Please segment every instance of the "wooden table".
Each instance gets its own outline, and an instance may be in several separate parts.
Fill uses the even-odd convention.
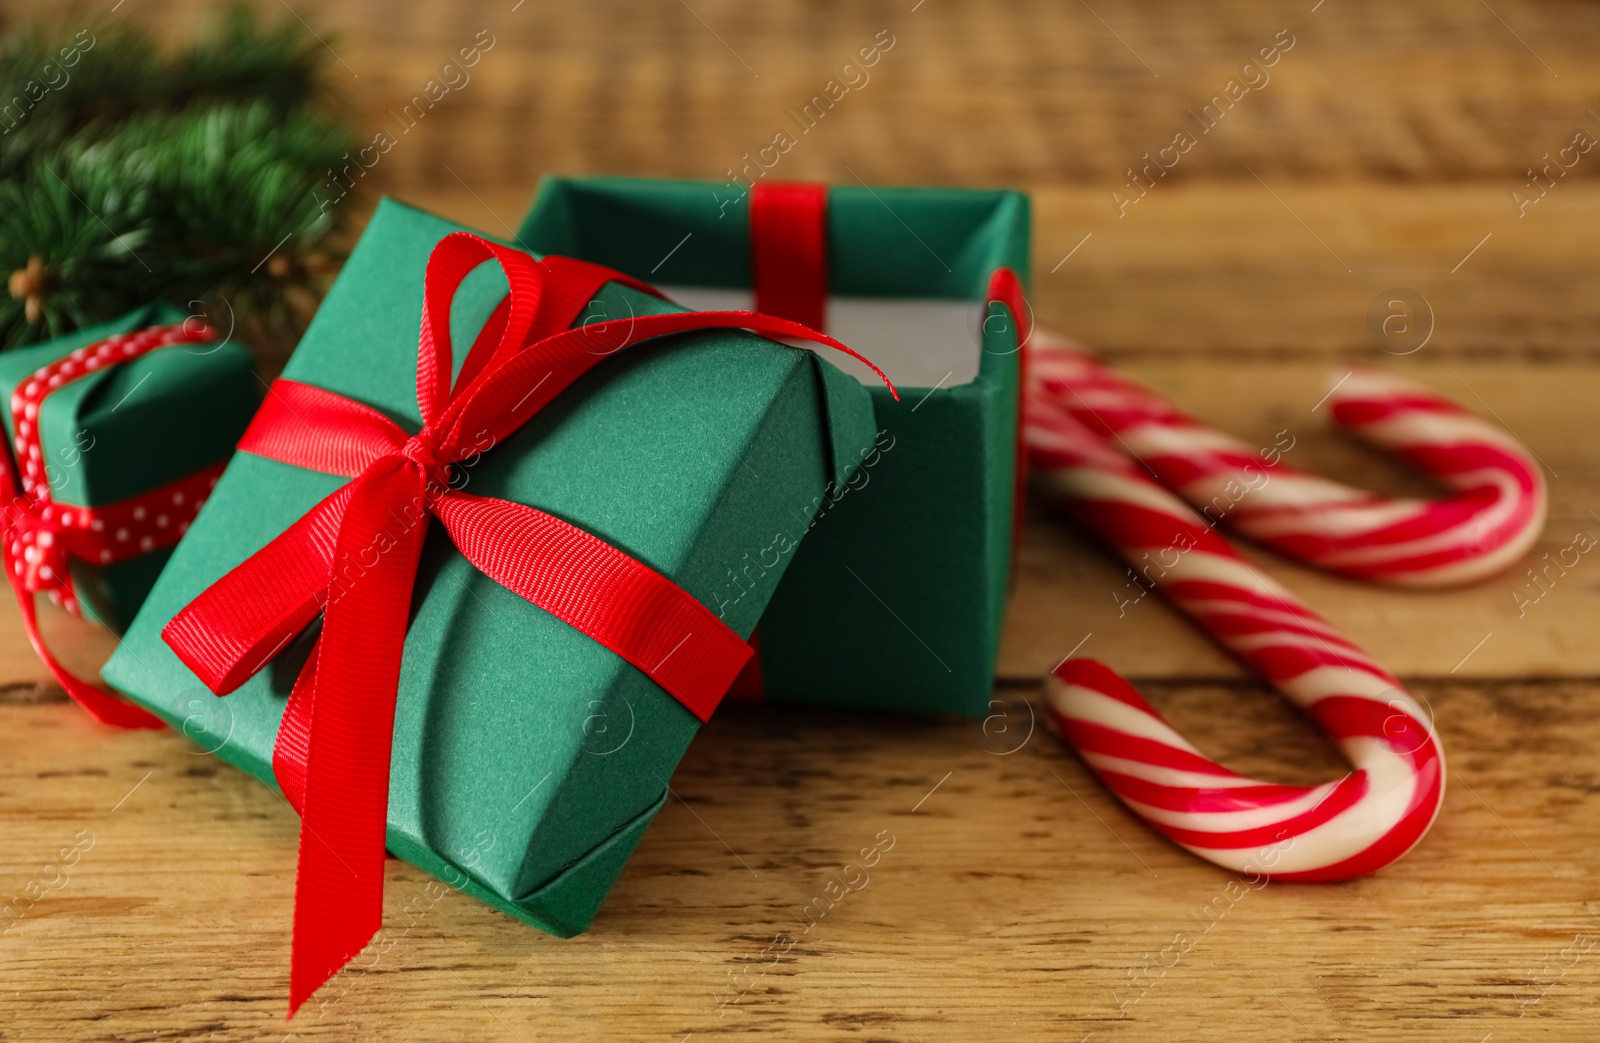
[[[730,706],[717,713],[672,780],[673,792],[588,935],[552,940],[391,861],[383,938],[288,1025],[283,1020],[297,820],[277,796],[174,735],[98,729],[48,685],[12,619],[1,625],[0,897],[42,895],[0,938],[0,1039],[661,1039],[783,1035],[856,1040],[1593,1040],[1600,975],[1600,720],[1600,564],[1586,556],[1535,603],[1523,569],[1448,596],[1373,591],[1250,553],[1402,677],[1431,707],[1451,762],[1444,811],[1421,847],[1377,877],[1337,886],[1270,885],[1229,902],[1229,877],[1143,829],[1039,726],[1038,678],[1074,644],[1126,671],[1204,749],[1237,768],[1292,783],[1332,778],[1343,766],[1311,727],[1153,601],[1117,619],[1118,567],[1043,512],[1029,519],[990,721]],[[1548,465],[1553,513],[1534,560],[1600,528],[1600,464],[1592,407],[1600,387],[1600,296],[1595,293],[1600,152],[1591,153],[1518,216],[1526,169],[1582,131],[1600,137],[1599,9],[1581,3],[1267,3],[897,4],[456,4],[414,9],[343,0],[307,12],[338,57],[329,75],[373,131],[483,27],[496,39],[477,68],[373,173],[376,186],[494,233],[516,221],[540,172],[603,171],[719,177],[886,26],[898,42],[780,172],[845,182],[1016,183],[1034,192],[1036,310],[1204,417],[1263,444],[1287,428],[1295,464],[1388,492],[1427,486],[1329,431],[1314,405],[1345,365],[1371,361],[1413,376],[1506,425]],[[1143,152],[1163,144],[1284,26],[1297,44],[1170,175],[1119,217],[1111,195]],[[1437,322],[1426,348],[1401,357],[1369,335],[1368,304],[1392,286],[1423,294]],[[807,931],[799,916],[861,848],[893,839],[869,877]],[[104,646],[67,619],[51,619],[53,639],[89,665]],[[199,3],[119,13],[176,35]],[[1167,947],[1181,931],[1197,943],[1179,958]]]

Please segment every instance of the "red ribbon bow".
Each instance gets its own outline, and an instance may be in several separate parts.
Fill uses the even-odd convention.
[[[34,595],[43,592],[73,615],[80,611],[69,568],[69,557],[100,565],[116,563],[178,542],[224,468],[220,463],[148,492],[108,505],[86,507],[58,503],[51,485],[50,464],[40,440],[39,417],[45,398],[68,384],[162,348],[217,341],[217,335],[203,324],[188,321],[115,335],[77,349],[36,371],[13,392],[10,402],[16,465],[0,450],[0,498],[5,503],[0,525],[0,560],[17,597],[28,641],[65,692],[99,722],[127,728],[162,728],[160,719],[72,675],[47,648],[38,627]],[[79,454],[93,447],[60,447]]]
[[[274,750],[274,776],[301,815],[289,1015],[367,943],[380,925],[390,756],[398,675],[417,564],[430,514],[442,522],[459,551],[486,575],[622,656],[705,721],[751,653],[749,646],[706,607],[659,573],[580,529],[528,506],[468,494],[449,486],[450,467],[511,434],[591,367],[616,350],[661,335],[716,328],[740,329],[821,343],[861,358],[844,345],[794,322],[746,311],[649,315],[568,329],[602,285],[610,280],[655,295],[647,285],[603,267],[554,256],[539,260],[463,232],[441,240],[428,261],[418,355],[417,396],[424,427],[413,436],[375,410],[315,386],[279,379],[238,447],[275,460],[352,479],[197,598],[165,627],[162,637],[211,691],[226,695],[259,670],[321,612],[323,629],[289,699]],[[489,259],[503,267],[511,290],[479,335],[451,387],[450,303],[467,273]]]

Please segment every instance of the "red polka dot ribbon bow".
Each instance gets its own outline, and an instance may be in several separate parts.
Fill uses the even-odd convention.
[[[820,343],[861,358],[847,347],[798,323],[751,312],[705,312],[643,316],[568,329],[603,284],[613,281],[654,295],[652,288],[606,268],[555,256],[541,260],[460,232],[441,240],[428,261],[418,353],[417,398],[424,426],[410,435],[378,411],[315,386],[279,379],[241,442],[241,451],[352,479],[181,611],[164,629],[165,641],[209,688],[221,695],[236,689],[321,614],[323,629],[287,704],[273,756],[275,777],[302,817],[291,971],[290,1014],[367,943],[380,925],[390,753],[402,647],[421,547],[430,517],[439,520],[460,552],[485,574],[629,661],[704,721],[752,652],[717,616],[670,580],[600,539],[529,506],[468,494],[450,486],[451,466],[506,438],[605,356],[639,341],[674,333],[725,327]],[[451,385],[450,301],[469,272],[490,259],[504,268],[510,291],[474,343]]]
[[[74,615],[81,611],[69,567],[69,558],[106,566],[177,543],[224,468],[220,463],[148,492],[108,505],[89,507],[58,503],[52,488],[52,463],[40,442],[39,415],[47,397],[68,384],[162,348],[216,342],[212,329],[192,321],[116,335],[80,348],[38,370],[13,393],[10,402],[16,464],[0,452],[0,496],[5,504],[0,545],[5,572],[18,598],[26,633],[33,647],[65,692],[100,722],[130,728],[161,728],[161,720],[72,675],[46,647],[38,627],[34,595],[42,592]],[[74,458],[93,447],[77,442],[57,450]]]

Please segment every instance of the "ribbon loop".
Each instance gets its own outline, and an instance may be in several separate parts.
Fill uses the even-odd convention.
[[[419,343],[418,402],[425,425],[433,422],[450,402],[453,361],[450,329],[451,305],[461,284],[478,265],[491,260],[498,263],[506,276],[509,290],[503,313],[499,308],[471,349],[462,370],[468,379],[456,382],[457,389],[469,387],[476,374],[523,346],[538,312],[543,283],[539,264],[526,254],[462,231],[446,236],[432,252],[426,269],[422,332]]]
[[[266,665],[317,617],[337,582],[333,572],[334,552],[340,526],[356,487],[353,482],[334,492],[255,554],[201,593],[163,628],[163,640],[208,689],[219,695],[231,693]]]

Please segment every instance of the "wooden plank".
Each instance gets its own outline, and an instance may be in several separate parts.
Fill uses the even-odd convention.
[[[1584,427],[1600,392],[1600,368],[1581,364],[1436,363],[1421,358],[1393,360],[1388,368],[1417,380],[1488,418],[1491,411],[1547,463],[1551,515],[1542,540],[1525,561],[1500,576],[1450,593],[1383,589],[1313,572],[1248,548],[1246,556],[1297,592],[1377,660],[1403,676],[1514,677],[1600,676],[1600,648],[1592,638],[1600,610],[1600,564],[1575,549],[1565,550],[1572,569],[1550,566],[1581,532],[1600,540],[1600,478],[1589,443],[1572,435]],[[1041,507],[1034,510],[1019,561],[1019,580],[1008,611],[1000,673],[1006,678],[1039,678],[1089,633],[1081,654],[1098,657],[1127,672],[1166,677],[1237,675],[1238,668],[1153,596],[1123,610],[1120,601],[1136,597],[1122,565]],[[1299,362],[1154,361],[1143,357],[1125,369],[1201,419],[1259,445],[1272,446],[1280,430],[1295,440],[1285,459],[1297,467],[1384,493],[1430,495],[1429,484],[1337,432],[1314,406],[1343,370],[1336,366]]]
[[[0,766],[0,895],[22,914],[0,938],[0,1020],[15,1039],[143,1040],[208,1037],[279,1042],[284,1038],[665,1039],[775,1032],[794,1038],[1148,1040],[1225,1038],[1418,1040],[1509,1039],[1535,1025],[1551,1039],[1589,1040],[1600,962],[1585,941],[1600,937],[1592,840],[1600,821],[1591,754],[1600,738],[1593,683],[1426,684],[1417,690],[1436,709],[1454,768],[1441,821],[1418,849],[1379,877],[1341,886],[1247,888],[1140,827],[1042,728],[1029,729],[1026,690],[1002,691],[1011,734],[970,721],[732,706],[707,727],[671,783],[676,795],[651,828],[591,932],[566,942],[544,936],[391,861],[387,874],[385,935],[290,1024],[283,1023],[296,821],[279,797],[169,733],[115,734],[93,727],[71,706],[0,707],[10,743]],[[1241,769],[1292,782],[1332,778],[1338,762],[1281,702],[1249,687],[1151,685],[1152,696],[1205,749]],[[876,844],[883,849],[865,870],[850,863]]]
[[[17,603],[7,590],[0,598],[0,698],[18,701],[64,697],[51,681],[48,669],[33,651],[23,630]],[[69,615],[40,598],[38,612],[42,634],[47,645],[63,664],[80,676],[92,679],[115,646],[116,638],[99,628]]]
[[[1034,212],[1032,303],[1039,320],[1115,358],[1196,356],[1225,360],[1313,356],[1400,364],[1441,358],[1600,361],[1600,298],[1590,285],[1600,246],[1590,231],[1600,223],[1600,185],[1562,183],[1520,220],[1505,185],[1273,184],[1271,191],[1253,180],[1248,184],[1160,185],[1119,220],[1103,189],[1054,185],[1030,189]],[[512,235],[534,194],[531,175],[523,187],[495,189],[490,184],[395,192],[398,197],[491,234]],[[1396,286],[1422,294],[1433,317],[1433,335],[1417,355],[1394,355],[1415,345],[1371,332],[1368,309]],[[826,175],[843,184],[850,176],[841,167]]]
[[[1383,336],[1380,317],[1375,335],[1368,311],[1392,288],[1410,288],[1428,301],[1433,334],[1417,357],[1596,358],[1600,303],[1588,284],[1600,247],[1589,232],[1600,217],[1600,189],[1582,182],[1559,184],[1520,218],[1505,183],[1447,185],[1301,184],[1274,178],[1235,185],[1158,185],[1119,219],[1100,190],[1052,187],[1035,190],[1034,303],[1040,319],[1113,356],[1203,354],[1217,356],[1331,354],[1384,362],[1416,345]]]
[[[1361,0],[1285,6],[1260,0],[1201,5],[1163,0],[1114,0],[1092,5],[1023,0],[989,4],[881,1],[819,8],[796,0],[750,5],[731,0],[641,4],[610,0],[575,5],[472,0],[435,7],[400,8],[377,0],[337,0],[306,9],[306,19],[333,52],[327,79],[353,103],[364,140],[382,128],[404,139],[381,164],[397,189],[453,187],[454,171],[476,186],[527,185],[534,171],[605,172],[717,178],[786,129],[799,141],[779,162],[785,177],[842,179],[844,162],[868,181],[978,184],[1077,182],[1108,192],[1144,154],[1170,142],[1177,130],[1204,128],[1193,116],[1236,81],[1237,100],[1172,176],[1184,179],[1376,178],[1415,181],[1491,178],[1510,187],[1581,127],[1600,134],[1588,111],[1600,89],[1600,68],[1590,57],[1600,12],[1580,0],[1488,5],[1433,0],[1403,5]],[[161,5],[125,5],[117,15],[154,28],[164,40],[190,36],[212,9],[204,0],[179,0]],[[826,94],[832,79],[837,101],[809,133],[787,114]],[[399,118],[432,78],[449,89],[422,120]],[[442,68],[482,33],[494,45],[460,75]],[[882,30],[895,45],[866,70],[844,70]],[[1294,45],[1269,67],[1244,71],[1283,30]],[[10,0],[8,11],[43,10],[43,4]]]

